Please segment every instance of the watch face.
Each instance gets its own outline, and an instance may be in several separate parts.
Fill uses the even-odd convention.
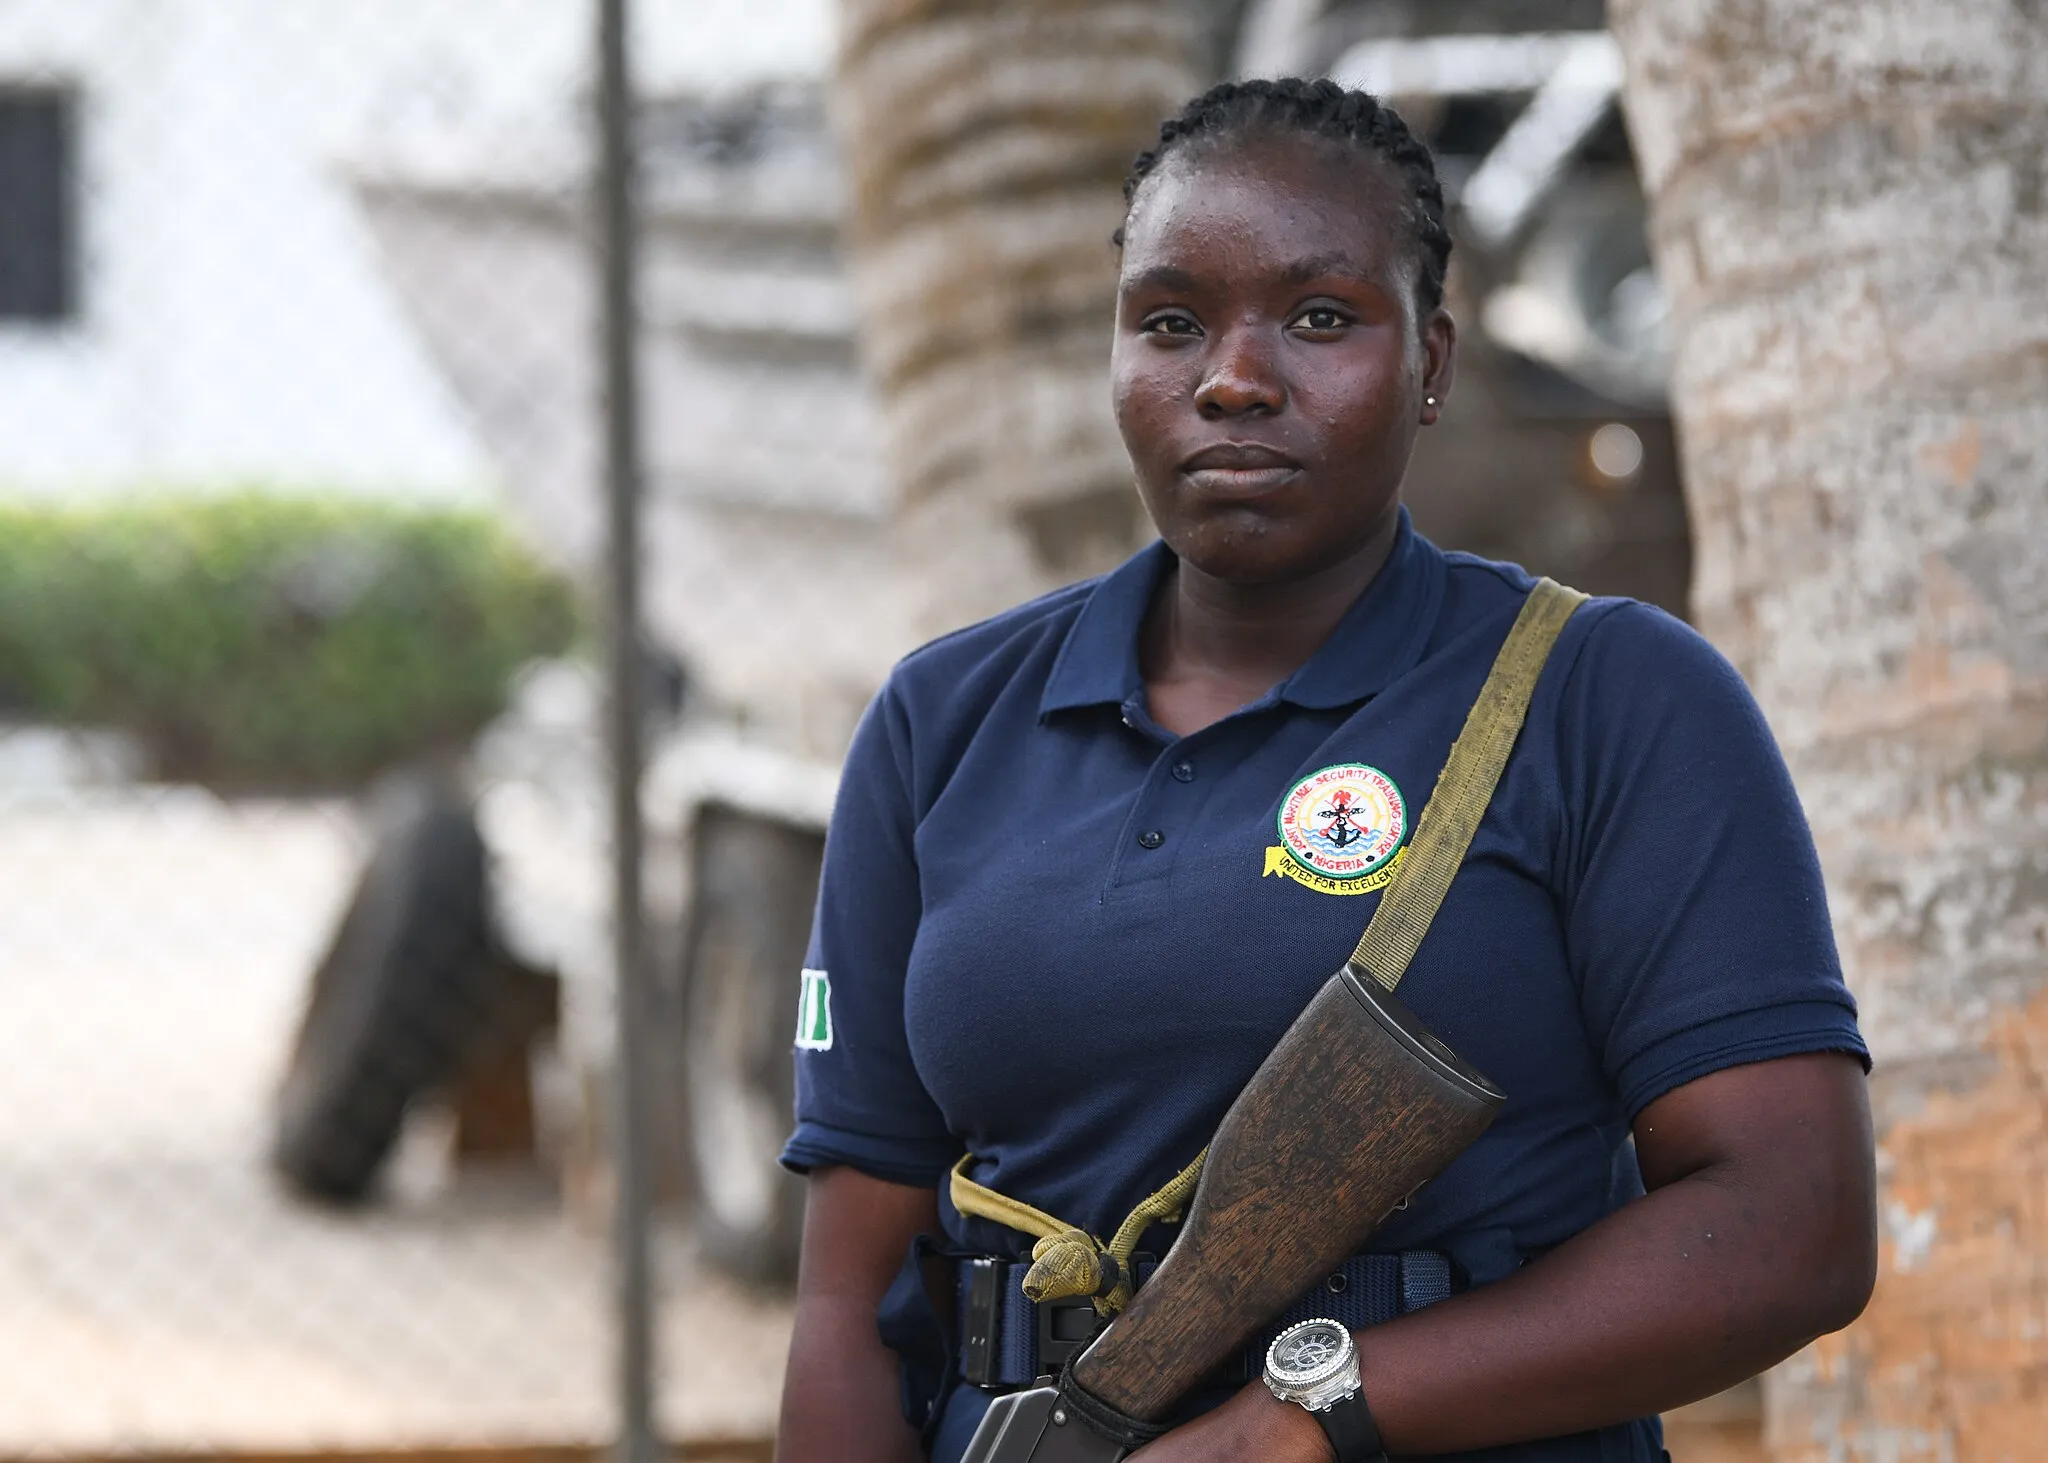
[[[1345,1328],[1332,1321],[1314,1320],[1291,1327],[1276,1339],[1269,1350],[1267,1366],[1274,1379],[1294,1388],[1311,1387],[1336,1375],[1352,1355],[1352,1339]]]

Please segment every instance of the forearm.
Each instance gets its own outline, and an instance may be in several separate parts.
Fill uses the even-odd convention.
[[[1358,1336],[1366,1395],[1395,1454],[1427,1454],[1572,1433],[1660,1411],[1714,1393],[1782,1359],[1811,1338],[1846,1323],[1855,1314],[1854,1285],[1829,1276],[1832,1259],[1786,1239],[1745,1187],[1709,1172],[1674,1183],[1619,1211],[1513,1276]]]
[[[854,1297],[841,1304],[823,1299],[805,1301],[798,1308],[784,1385],[777,1439],[777,1458],[785,1460],[835,1459],[850,1463],[918,1463],[922,1456],[915,1434],[902,1418],[898,1404],[898,1359],[878,1339],[873,1299]]]
[[[776,1456],[787,1463],[824,1459],[847,1463],[916,1463],[922,1456],[916,1435],[900,1414],[899,1358],[881,1341],[877,1310],[915,1235],[936,1229],[936,1192],[884,1182],[846,1168],[829,1168],[811,1175],[792,1341],[785,1375]]]

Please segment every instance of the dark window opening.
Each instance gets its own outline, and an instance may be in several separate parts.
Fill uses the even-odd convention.
[[[71,96],[59,91],[0,89],[0,321],[60,322],[72,316],[75,308],[75,274],[72,184],[75,114]]]
[[[1489,93],[1471,93],[1445,97],[1429,139],[1432,150],[1441,155],[1483,157],[1500,141],[1529,99],[1526,95],[1509,96]]]
[[[1618,97],[1604,119],[1589,136],[1579,150],[1578,158],[1590,163],[1633,166],[1635,161],[1621,106]]]

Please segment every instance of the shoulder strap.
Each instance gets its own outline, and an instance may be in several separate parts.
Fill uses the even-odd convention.
[[[1587,596],[1543,577],[1526,600],[1448,756],[1443,772],[1419,819],[1416,832],[1348,963],[1392,992],[1404,974],[1459,869],[1523,725],[1538,678],[1562,627]]]

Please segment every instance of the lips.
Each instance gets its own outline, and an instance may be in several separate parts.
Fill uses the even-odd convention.
[[[1234,496],[1253,495],[1273,490],[1291,478],[1302,469],[1296,460],[1272,448],[1250,443],[1219,443],[1200,450],[1183,461],[1181,471],[1193,484],[1209,492]]]
[[[1299,462],[1273,449],[1258,444],[1240,443],[1221,443],[1202,449],[1185,460],[1182,465],[1183,472],[1216,469],[1234,471],[1276,468],[1299,469]]]

